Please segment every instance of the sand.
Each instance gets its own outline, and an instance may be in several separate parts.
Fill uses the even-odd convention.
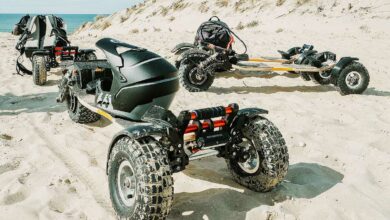
[[[191,163],[184,172],[174,174],[175,184],[174,206],[168,219],[246,219],[250,220],[267,219],[390,219],[390,90],[389,77],[390,37],[388,5],[385,0],[372,3],[368,1],[337,1],[335,8],[325,1],[314,1],[298,7],[294,1],[286,1],[282,6],[276,6],[272,3],[250,7],[250,1],[246,2],[249,8],[232,16],[235,6],[232,2],[222,8],[209,3],[209,12],[200,13],[198,1],[182,1],[189,4],[182,8],[168,11],[168,15],[162,16],[160,5],[169,6],[173,1],[166,1],[150,2],[138,8],[121,24],[121,18],[129,11],[123,11],[104,19],[112,24],[106,29],[87,27],[71,37],[72,43],[85,48],[94,47],[94,42],[103,37],[112,37],[150,49],[170,59],[169,50],[178,42],[192,42],[196,27],[216,10],[247,43],[251,55],[277,55],[276,50],[308,43],[314,44],[319,51],[330,50],[341,56],[357,56],[371,73],[371,82],[366,92],[361,95],[342,96],[331,86],[319,86],[295,77],[287,77],[274,74],[261,78],[218,78],[208,92],[190,93],[183,89],[179,91],[171,108],[176,114],[182,110],[237,103],[242,107],[259,107],[271,111],[267,117],[277,125],[286,140],[290,155],[290,167],[286,180],[270,193],[255,193],[237,184],[232,180],[223,159],[209,158]],[[88,125],[75,124],[69,119],[65,105],[55,103],[58,89],[56,84],[61,77],[59,71],[51,71],[47,85],[41,87],[33,85],[32,76],[15,76],[16,38],[6,33],[0,33],[0,219],[115,219],[109,198],[105,169],[108,145],[118,128],[104,120]],[[236,30],[239,22],[245,24],[258,20],[258,26]],[[323,6],[322,12],[318,12],[318,6]],[[350,2],[354,8],[348,11]],[[98,51],[99,58],[105,57]],[[154,16],[146,18],[157,11]]]

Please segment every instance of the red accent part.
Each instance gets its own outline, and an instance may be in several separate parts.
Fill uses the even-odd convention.
[[[230,107],[227,107],[225,108],[226,114],[231,114],[233,112],[233,108],[229,106]]]
[[[193,148],[192,150],[191,148],[191,152],[194,154],[200,151],[201,150],[197,148]]]
[[[188,126],[184,133],[186,133],[185,134],[194,132],[199,130],[199,128],[197,124],[192,124]],[[226,121],[223,119],[219,120],[217,120],[213,121],[214,127],[214,128],[218,128],[223,127],[226,125]],[[210,126],[211,125],[207,122],[203,122],[202,125],[202,129],[208,129]]]
[[[227,49],[231,48],[232,45],[235,41],[234,37],[231,35],[230,38],[230,40],[227,46]]]
[[[190,125],[189,125],[185,131],[185,134],[197,131],[198,130],[198,126],[194,124]]]
[[[69,51],[71,52],[67,51],[64,51],[60,52],[55,52],[55,55],[58,56],[63,55],[67,55],[76,54],[76,52],[74,51]]]
[[[214,125],[214,128],[224,127],[226,125],[226,121],[222,119],[222,120],[213,121]]]
[[[58,51],[62,51],[63,49],[63,47],[55,47],[55,50]]]

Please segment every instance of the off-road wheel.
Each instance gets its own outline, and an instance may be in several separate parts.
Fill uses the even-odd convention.
[[[314,73],[308,74],[311,80],[315,83],[321,85],[329,85],[331,82],[331,72],[329,71],[325,72],[319,73]]]
[[[191,49],[195,48],[194,44],[188,43],[180,43],[176,45],[171,51],[174,55],[175,59],[175,66],[178,70],[180,68],[181,62],[183,57],[180,55]]]
[[[32,65],[33,81],[35,85],[39,85],[40,86],[45,84],[47,80],[47,76],[46,61],[45,56],[37,55],[35,55],[32,60]]]
[[[289,162],[288,150],[285,141],[277,127],[272,123],[266,119],[261,117],[256,117],[249,122],[241,131],[243,137],[242,142],[238,146],[249,150],[250,157],[244,162],[239,162],[235,159],[228,159],[226,160],[228,168],[232,175],[234,180],[240,184],[252,190],[259,192],[266,192],[271,190],[277,186],[284,178],[287,173]]]
[[[201,62],[206,60],[209,56],[207,53],[199,51],[200,52],[192,52],[187,55],[184,63],[184,61],[180,64],[179,73],[179,79],[182,86],[187,90],[191,92],[199,92],[208,90],[214,81],[214,71],[213,67],[200,67],[199,65]]]
[[[181,60],[177,58],[175,61],[175,66],[178,70],[180,68],[181,64]]]
[[[305,81],[310,81],[311,79],[310,75],[312,74],[309,72],[299,72],[300,77]],[[301,64],[307,65],[309,64],[309,60],[308,59],[304,59],[306,60],[303,60]]]
[[[347,66],[341,71],[339,76],[337,80],[337,85],[341,94],[343,95],[356,94],[360,94],[364,92],[367,88],[369,84],[370,80],[370,78],[369,74],[367,70],[361,63],[357,62],[354,61]]]
[[[305,81],[310,81],[311,80],[310,73],[302,72],[299,73],[299,74],[301,78]]]
[[[140,220],[147,219],[165,219],[168,215],[171,209],[173,200],[173,180],[166,151],[162,147],[156,140],[151,137],[146,137],[141,139],[135,140],[128,137],[122,137],[115,143],[110,154],[108,162],[108,177],[110,196],[113,207],[120,219]]]
[[[182,59],[181,53],[182,55],[185,51],[186,53],[186,50],[180,50],[178,51],[174,54],[175,56],[175,60],[174,64],[175,62],[175,66],[178,70],[180,68]]]
[[[81,104],[78,99],[76,95],[75,95],[70,91],[69,95],[66,99],[67,109],[68,107],[68,113],[70,117],[74,122],[84,124],[92,123],[98,121],[101,117],[100,115],[94,112],[93,112]]]

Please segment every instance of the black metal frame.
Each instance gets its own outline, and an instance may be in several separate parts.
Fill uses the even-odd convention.
[[[114,137],[110,145],[108,154],[109,156],[116,141],[125,136],[136,139],[148,136],[158,136],[160,142],[168,152],[168,156],[172,171],[177,172],[184,170],[189,163],[190,158],[186,152],[191,151],[191,149],[187,149],[189,141],[196,144],[192,148],[192,153],[200,151],[211,147],[219,152],[217,157],[229,158],[233,158],[239,161],[245,161],[248,157],[248,152],[235,146],[241,142],[243,137],[240,131],[254,117],[268,113],[268,111],[257,108],[249,108],[240,110],[238,104],[231,104],[227,107],[222,106],[190,111],[182,111],[177,118],[171,111],[157,106],[152,107],[143,117],[143,121],[150,122],[151,124],[142,123],[133,125],[123,130]],[[192,140],[185,140],[186,134],[192,134],[196,138]],[[218,120],[212,120],[217,118],[222,118]],[[223,120],[225,123],[216,125],[221,123]]]
[[[32,59],[33,56],[38,55],[42,55],[46,57],[46,68],[49,72],[51,68],[56,68],[60,66],[63,60],[64,61],[78,61],[82,60],[82,56],[83,56],[89,53],[95,52],[96,51],[92,49],[84,50],[80,50],[79,47],[75,46],[64,46],[62,47],[50,46],[48,47],[43,48],[45,49],[29,48],[25,48],[25,54],[27,58]],[[61,63],[57,62],[57,56],[60,56],[61,60]]]

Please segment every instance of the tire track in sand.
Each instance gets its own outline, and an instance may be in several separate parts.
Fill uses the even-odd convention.
[[[45,134],[43,130],[33,124],[29,120],[28,123],[33,129],[32,129],[42,141],[46,143],[45,146],[56,156],[61,160],[70,171],[74,175],[79,178],[82,182],[90,188],[92,192],[92,195],[97,203],[109,213],[113,216],[115,216],[115,212],[112,208],[111,203],[107,195],[103,195],[98,189],[101,188],[94,183],[101,182],[101,179],[98,180],[89,174],[87,170],[83,169],[83,167],[76,161],[72,158],[70,153],[68,153],[65,146],[60,146],[57,144],[52,142],[49,137]]]

